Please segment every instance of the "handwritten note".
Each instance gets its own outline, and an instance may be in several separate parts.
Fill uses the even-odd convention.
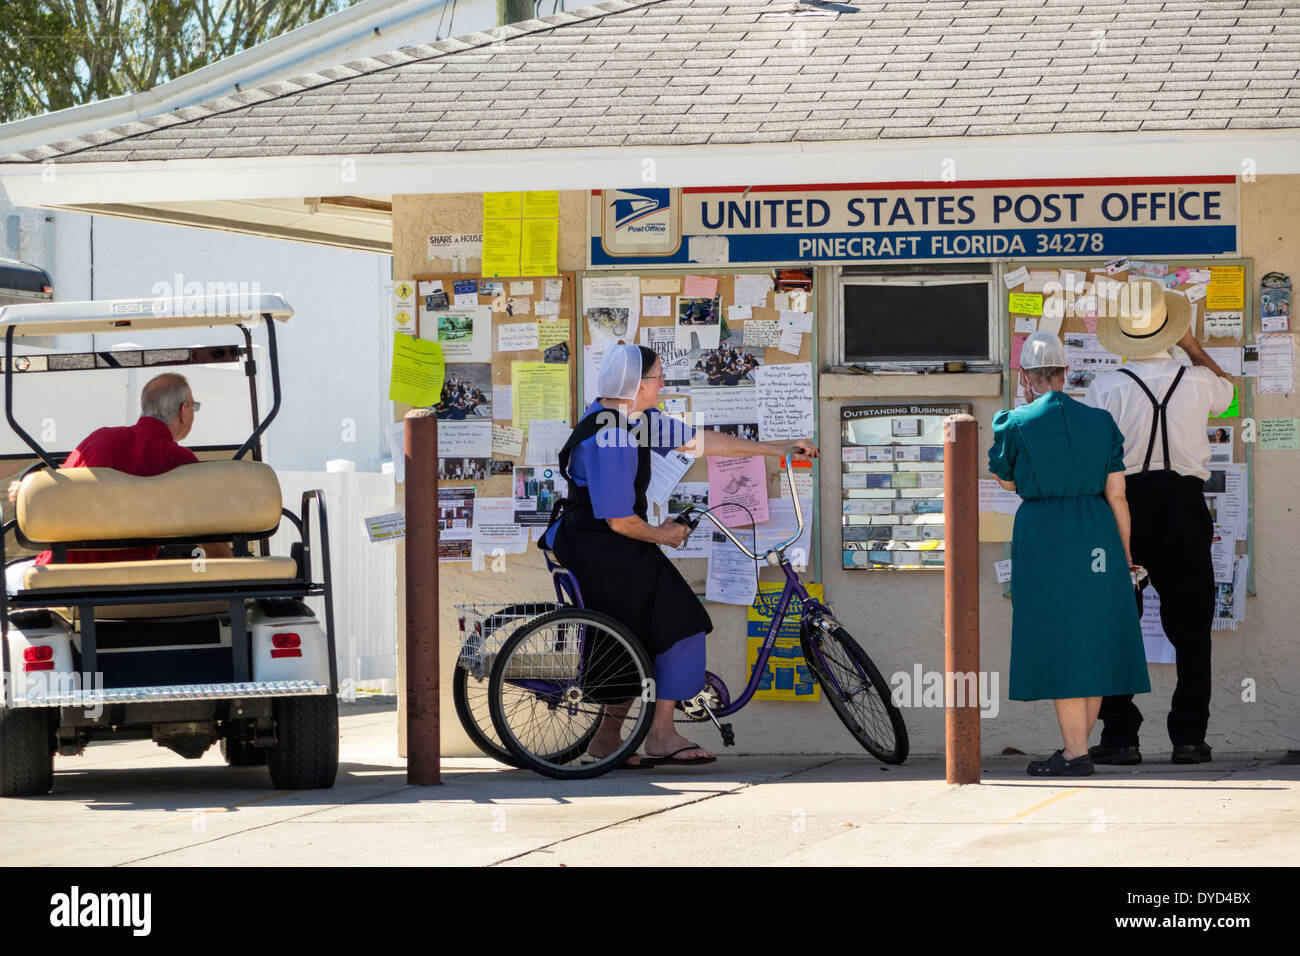
[[[524,430],[507,426],[492,425],[491,450],[492,455],[515,456],[521,455],[524,436]]]
[[[810,363],[792,363],[760,366],[755,372],[757,396],[759,441],[808,439],[814,432],[814,417],[812,367]]]
[[[1300,420],[1293,418],[1260,419],[1260,430],[1259,441],[1262,450],[1300,450]]]
[[[498,326],[498,351],[535,351],[539,349],[539,336],[538,323],[534,322],[503,324]]]

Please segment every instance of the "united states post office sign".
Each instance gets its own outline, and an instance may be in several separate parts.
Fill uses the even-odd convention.
[[[1058,259],[1133,256],[1239,256],[1240,188],[1233,176],[828,185],[715,188],[631,188],[592,191],[589,210],[589,267],[620,268],[631,266],[754,265],[1045,258]]]

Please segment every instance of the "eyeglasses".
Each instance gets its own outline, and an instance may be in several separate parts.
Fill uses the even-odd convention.
[[[662,381],[665,380],[665,376],[662,374],[655,376],[642,376],[642,380],[658,380]]]
[[[192,411],[196,413],[201,409],[201,402],[195,401],[191,399],[189,402],[192,408]]]

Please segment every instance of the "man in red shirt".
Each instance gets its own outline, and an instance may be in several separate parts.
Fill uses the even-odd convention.
[[[197,462],[197,455],[177,443],[190,433],[200,403],[194,401],[188,381],[180,374],[163,373],[149,381],[141,392],[141,416],[134,426],[100,428],[90,434],[68,457],[62,467],[108,467],[128,474],[145,477],[162,474],[176,467]],[[115,550],[69,550],[67,563],[92,563],[155,559],[158,547],[135,547]],[[229,544],[209,544],[205,549],[210,556],[229,557]],[[35,565],[49,564],[53,555],[46,550],[35,559]],[[14,481],[9,488],[10,501],[16,500],[19,482]]]

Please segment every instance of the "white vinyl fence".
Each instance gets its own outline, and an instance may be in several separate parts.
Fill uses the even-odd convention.
[[[350,460],[327,461],[325,472],[277,471],[284,506],[296,514],[300,513],[302,493],[314,489],[322,489],[329,529],[339,679],[344,691],[355,682],[396,681],[396,608],[394,544],[371,544],[364,530],[362,516],[394,507],[395,485],[392,473],[358,473]],[[296,531],[286,518],[271,542],[271,553],[287,556],[291,544],[299,540]],[[309,504],[313,572],[315,579],[321,580],[319,530],[314,504]],[[314,598],[307,600],[324,623],[323,599]]]

